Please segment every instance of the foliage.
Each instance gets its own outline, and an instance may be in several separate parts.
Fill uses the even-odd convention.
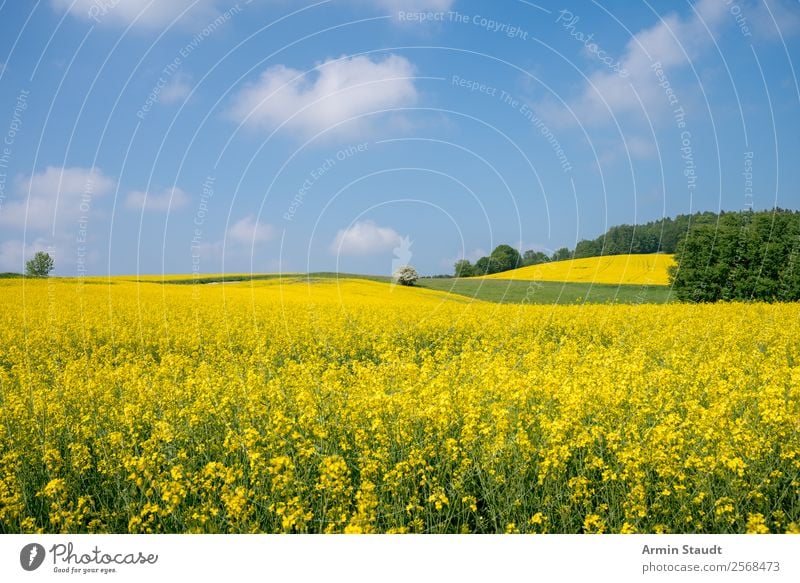
[[[477,276],[482,276],[499,272],[500,268],[496,261],[491,258],[491,256],[484,256],[477,260],[474,266],[474,274]]]
[[[690,215],[679,215],[673,219],[668,217],[638,225],[620,225],[611,227],[606,233],[595,239],[579,241],[574,252],[574,258],[594,257],[603,255],[663,253],[672,254],[677,253],[679,240],[693,227],[715,224],[720,216],[724,216],[726,213],[717,214],[710,212],[703,212]]]
[[[560,261],[567,260],[572,258],[572,252],[566,247],[562,247],[554,252],[551,258],[552,261]]]
[[[701,225],[691,228],[678,246],[677,265],[671,268],[670,275],[678,298],[683,301],[708,302],[723,300],[800,301],[800,212],[776,210],[767,212],[725,213],[715,225]]]
[[[475,269],[468,259],[462,259],[457,261],[454,266],[454,275],[456,278],[467,277],[471,277],[475,275]]]
[[[491,259],[498,265],[498,271],[507,271],[522,266],[522,257],[518,250],[507,244],[498,245],[492,252]]]
[[[515,269],[519,267],[528,266],[571,258],[571,252],[566,248],[561,248],[551,256],[540,251],[528,250],[522,255],[515,249],[508,245],[500,245],[487,257],[483,257],[476,262],[474,266],[466,260],[461,260],[455,263],[455,277],[482,276],[499,273]]]
[[[548,262],[551,260],[551,257],[540,251],[528,250],[523,253],[521,266],[526,266],[535,265]]]
[[[518,250],[506,244],[500,244],[492,252],[490,256],[481,258],[475,263],[473,271],[474,275],[480,276],[502,272],[518,268],[523,264],[523,260]]]
[[[52,257],[46,252],[38,251],[32,259],[26,262],[26,272],[28,276],[37,277],[47,277],[54,267],[54,262]]]
[[[413,286],[419,278],[417,271],[410,265],[399,267],[393,275],[394,278],[397,283],[404,286]]]
[[[637,305],[527,306],[490,304],[426,290],[375,282],[297,277],[222,286],[113,281],[81,286],[72,281],[0,280],[2,423],[0,427],[0,533],[320,532],[551,533],[606,532],[742,533],[747,531],[796,532],[800,529],[800,376],[800,304]]]
[[[609,255],[638,254],[652,254],[656,253],[673,254],[677,251],[679,242],[690,229],[704,225],[715,225],[720,217],[730,213],[699,212],[689,215],[679,215],[674,218],[667,217],[639,225],[621,225],[610,227],[606,233],[592,240],[582,240],[577,243],[574,253],[567,247],[560,248],[549,257],[544,253],[531,250],[525,251],[518,262],[517,266],[527,266],[559,261]],[[474,266],[474,275],[488,275],[514,269],[502,261],[492,261],[492,257],[497,259],[494,251],[491,256],[480,259]],[[514,249],[506,244],[499,247]]]

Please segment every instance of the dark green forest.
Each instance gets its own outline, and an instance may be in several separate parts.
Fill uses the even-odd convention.
[[[675,255],[677,266],[672,269],[670,275],[673,288],[679,300],[690,302],[711,302],[723,300],[800,301],[800,212],[776,208],[768,211],[704,212],[661,219],[638,225],[617,225],[595,239],[578,241],[574,252],[565,247],[549,255],[540,251],[530,250],[520,253],[510,245],[500,245],[489,256],[479,259],[474,265],[463,259],[455,263],[455,277],[479,276],[546,262],[609,255],[662,253]]]
[[[681,301],[706,302],[738,300],[779,301],[800,301],[800,212],[775,209],[771,211],[727,213],[720,214],[718,222],[693,224],[679,240],[675,254],[676,266],[671,269],[670,275],[674,290]]]
[[[639,225],[629,225],[625,224],[611,227],[606,233],[592,240],[582,240],[577,243],[573,256],[575,258],[593,257],[602,255],[641,254],[657,253],[674,254],[678,249],[678,244],[690,229],[703,225],[715,225],[720,217],[730,213],[721,213],[703,212],[689,215],[679,215],[674,218],[667,217]]]

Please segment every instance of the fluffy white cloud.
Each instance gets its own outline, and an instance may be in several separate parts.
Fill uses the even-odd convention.
[[[389,108],[411,105],[417,100],[418,95],[413,81],[414,67],[406,58],[396,55],[390,55],[380,59],[372,60],[366,56],[344,57],[337,59],[330,59],[318,65],[315,70],[306,75],[301,71],[280,65],[272,67],[263,72],[257,81],[246,86],[235,96],[228,115],[235,120],[251,126],[273,128],[285,122],[287,127],[307,133],[313,134],[357,116]],[[367,123],[363,120],[347,123],[348,130],[363,128]]]
[[[18,179],[15,186],[16,196],[0,208],[0,224],[20,228],[25,227],[39,230],[51,227],[59,221],[75,219],[91,210],[93,197],[106,195],[114,189],[115,181],[109,177],[105,176],[99,168],[89,168],[73,167],[69,168],[47,167],[44,171],[24,179]]]
[[[176,19],[188,18],[193,20],[210,19],[219,13],[217,6],[223,3],[218,0],[50,0],[56,10],[65,10],[75,17],[97,24],[126,25],[133,24],[146,28],[157,28],[167,26]]]
[[[126,208],[133,210],[139,210],[166,211],[170,209],[176,209],[184,206],[189,202],[190,198],[182,189],[176,187],[161,190],[156,192],[134,191],[129,192],[126,196],[125,204]]]
[[[356,255],[368,255],[386,252],[400,246],[403,239],[393,228],[377,226],[373,221],[358,221],[348,228],[339,230],[330,247],[331,252],[335,254]]]
[[[233,242],[245,245],[259,244],[268,241],[274,237],[274,228],[270,225],[257,221],[253,215],[248,215],[235,223],[228,229],[228,236]]]
[[[692,6],[692,11],[683,18],[673,15],[662,18],[658,23],[637,33],[628,42],[624,53],[620,59],[620,70],[628,71],[628,75],[624,77],[613,71],[605,70],[592,74],[580,97],[570,102],[569,106],[583,123],[596,123],[612,121],[610,116],[641,110],[640,98],[648,110],[665,106],[667,99],[653,68],[653,63],[660,63],[660,67],[666,74],[681,67],[688,67],[714,40],[713,34],[724,24],[729,16],[726,4],[719,0],[700,0]],[[553,110],[553,103],[545,108],[553,120],[571,123],[571,119]]]

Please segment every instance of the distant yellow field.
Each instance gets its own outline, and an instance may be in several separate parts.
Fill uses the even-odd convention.
[[[631,254],[596,257],[562,261],[532,266],[486,276],[487,279],[504,279],[575,282],[584,283],[613,284],[669,285],[667,268],[675,263],[672,255],[658,254]]]

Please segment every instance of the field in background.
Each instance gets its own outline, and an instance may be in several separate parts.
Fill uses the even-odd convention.
[[[501,303],[542,304],[610,303],[631,304],[663,304],[673,300],[671,289],[663,285],[619,285],[539,281],[508,280],[479,278],[423,278],[417,283],[421,287],[461,295],[480,300]]]
[[[112,285],[80,285],[74,280],[3,280],[0,289],[0,532],[800,532],[800,306],[793,304],[521,306],[486,303],[456,295],[367,281],[301,277],[282,282],[275,279],[231,285],[182,285],[117,281]]]
[[[501,303],[542,304],[617,303],[628,304],[667,303],[674,300],[670,287],[662,285],[616,285],[566,282],[509,280],[480,278],[434,278],[424,277],[416,284],[421,288],[443,292],[476,300]],[[99,277],[85,278],[87,283],[105,283],[136,282],[175,284],[239,284],[249,287],[260,281],[282,281],[286,283],[309,282],[321,280],[341,281],[350,280],[361,280],[391,284],[393,278],[386,276],[375,276],[329,272],[317,272],[308,274],[244,274],[204,275],[194,278],[190,275],[154,275]]]
[[[561,261],[530,266],[486,276],[483,279],[526,280],[623,285],[647,285],[652,286],[669,284],[667,268],[674,264],[673,256],[662,254],[631,254],[629,255],[612,255]]]
[[[184,274],[178,274],[127,276],[111,276],[110,281],[130,281],[177,284],[205,284],[243,282],[269,280],[284,280],[288,282],[293,282],[299,279],[307,279],[311,280],[322,279],[356,279],[389,283],[393,280],[390,276],[377,276],[330,272],[313,272],[308,274],[290,273],[270,273],[260,274],[256,273],[226,274],[202,274],[195,276]],[[96,277],[92,280],[109,281],[110,278]]]
[[[421,278],[418,282],[419,287],[477,300],[498,303],[539,304],[549,305],[594,303],[643,304],[664,304],[674,300],[674,294],[668,284],[667,269],[673,262],[672,256],[659,254],[644,255],[621,255],[562,261],[528,267],[477,278]],[[156,274],[117,276],[100,276],[85,278],[84,282],[94,284],[132,282],[172,284],[206,284],[239,283],[250,286],[269,281],[291,283],[325,280],[337,281],[358,280],[392,284],[392,277],[328,272],[317,272],[307,274],[287,273],[206,275]],[[14,273],[8,276],[20,277]]]

